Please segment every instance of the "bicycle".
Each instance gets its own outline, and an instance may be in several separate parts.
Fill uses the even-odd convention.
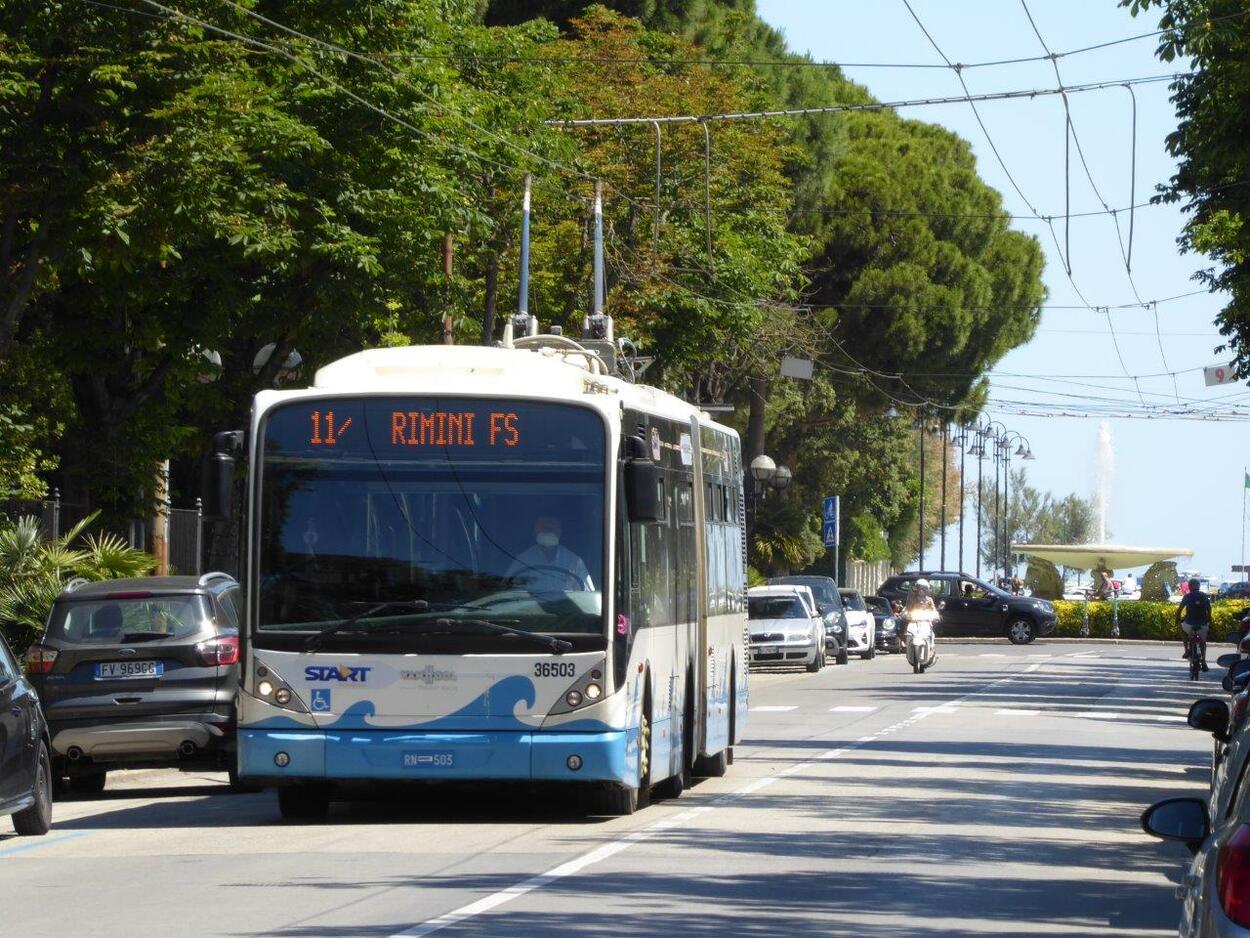
[[[1206,660],[1206,638],[1203,629],[1196,629],[1189,642],[1190,647],[1189,674],[1190,680],[1195,681],[1199,680],[1201,672],[1207,669]]]

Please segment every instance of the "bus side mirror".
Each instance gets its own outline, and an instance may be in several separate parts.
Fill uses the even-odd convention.
[[[202,489],[203,497],[202,507],[205,517],[226,518],[232,514],[236,460],[235,453],[242,448],[243,431],[229,431],[214,434],[212,448],[205,467]]]
[[[661,479],[660,468],[646,454],[646,444],[642,438],[635,436],[626,441],[627,458],[624,467],[624,483],[627,509],[630,523],[654,523],[664,520],[664,507],[660,493]]]

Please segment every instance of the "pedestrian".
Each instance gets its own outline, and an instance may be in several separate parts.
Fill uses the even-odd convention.
[[[1096,600],[1104,600],[1110,597],[1113,589],[1113,586],[1109,571],[1105,569],[1099,570],[1100,578],[1093,595],[1092,598]]]

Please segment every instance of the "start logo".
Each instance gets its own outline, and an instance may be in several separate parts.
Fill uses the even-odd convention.
[[[331,681],[347,683],[365,683],[372,667],[324,666],[312,665],[305,668],[305,681]]]

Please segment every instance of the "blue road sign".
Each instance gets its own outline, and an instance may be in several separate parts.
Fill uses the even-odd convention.
[[[840,540],[840,510],[839,495],[824,497],[823,504],[822,539],[825,547],[836,547]]]

